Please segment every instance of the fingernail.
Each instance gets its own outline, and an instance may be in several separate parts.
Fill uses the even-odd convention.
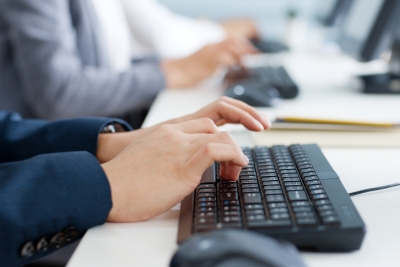
[[[244,160],[246,163],[247,166],[249,162],[249,160],[247,156],[243,154],[242,156]]]
[[[266,128],[270,128],[271,124],[271,123],[267,115],[263,114],[261,114],[263,120],[267,125],[268,127]]]
[[[259,129],[262,130],[264,129],[264,126],[258,121],[256,121],[256,125],[257,124]]]

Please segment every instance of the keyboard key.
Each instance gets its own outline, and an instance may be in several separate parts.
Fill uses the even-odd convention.
[[[310,190],[318,189],[322,189],[324,187],[321,185],[312,185],[308,187]]]
[[[319,213],[321,215],[319,216],[325,217],[332,216],[336,215],[334,211],[332,210],[325,210],[327,211],[323,211]]]
[[[295,217],[300,219],[301,218],[308,217],[312,217],[314,216],[312,212],[295,212]]]
[[[230,222],[228,223],[217,223],[216,225],[216,229],[220,229],[237,228],[242,228],[242,223],[240,222]]]
[[[320,181],[319,180],[316,180],[312,181],[307,181],[306,184],[307,186],[312,185],[320,184]]]
[[[198,198],[198,200],[196,201],[203,202],[215,202],[216,200],[216,198],[214,197],[205,197],[203,198]]]
[[[309,206],[309,202],[305,201],[298,201],[296,202],[292,202],[291,204],[293,208],[298,207],[300,207]]]
[[[327,195],[325,194],[316,194],[312,195],[312,198],[315,200],[326,199],[327,197]]]
[[[256,180],[242,180],[241,179],[240,184],[254,184],[252,183],[257,184],[258,181]]]
[[[266,190],[264,191],[266,195],[271,195],[282,194],[282,191],[280,190]]]
[[[263,209],[264,207],[263,205],[259,204],[254,204],[252,205],[245,205],[245,210],[250,210],[259,209]]]
[[[230,201],[228,200],[237,200],[238,198],[237,194],[236,193],[224,192],[222,193],[220,193],[220,200],[224,201],[226,200]]]
[[[264,190],[277,190],[281,189],[281,186],[264,186]]]
[[[239,216],[241,215],[240,211],[224,211],[222,215],[223,217],[230,216]]]
[[[275,214],[271,214],[271,219],[274,220],[286,220],[290,218],[288,213],[273,213]]]
[[[283,181],[286,182],[300,182],[300,180],[297,176],[296,178],[283,178]]]
[[[311,194],[322,194],[326,192],[322,189],[318,189],[316,190],[311,190]]]
[[[198,212],[195,216],[197,217],[195,218],[206,217],[215,217],[216,213],[214,212]]]
[[[215,184],[200,184],[198,187],[198,189],[207,188],[211,188],[215,189]]]
[[[309,176],[304,178],[305,181],[309,181],[318,180],[320,179],[318,177],[314,175],[315,176]]]
[[[268,195],[266,196],[266,200],[268,203],[275,202],[280,202],[284,201],[284,199],[283,195]]]
[[[300,167],[300,171],[303,175],[303,173],[314,172],[314,169],[312,168],[306,168],[302,167],[301,169]]]
[[[215,193],[199,193],[198,196],[198,198],[205,197],[215,197]]]
[[[287,186],[286,189],[288,191],[294,191],[303,190],[303,187],[301,186]]]
[[[307,200],[307,197],[304,191],[290,191],[289,190],[288,195],[290,201]]]
[[[305,206],[303,207],[294,207],[293,210],[295,213],[300,212],[305,212],[312,211],[311,207],[307,206],[309,207],[305,207]]]
[[[216,203],[214,202],[199,202],[197,205],[198,208],[205,207],[215,207],[216,205]]]
[[[237,200],[225,200],[227,201],[223,201],[222,204],[224,206],[235,206],[239,205],[239,201]]]
[[[299,177],[298,174],[282,174],[282,178],[298,178]]]
[[[324,205],[328,205],[331,204],[329,200],[327,199],[323,199],[325,200],[319,200],[315,201],[315,204],[318,206]]]
[[[246,210],[246,215],[263,215],[265,214],[263,209],[259,209],[255,210]]]
[[[266,220],[264,221],[251,221],[247,222],[247,226],[250,228],[286,228],[291,227],[291,224],[290,220]]]
[[[244,176],[240,175],[239,178],[241,180],[257,180],[257,177],[253,175],[250,176],[246,175],[242,175]]]
[[[199,189],[198,192],[200,193],[204,193],[211,192],[209,193],[215,192],[215,189],[213,188],[208,188],[204,189]]]
[[[261,179],[262,182],[271,181],[278,181],[278,179],[275,175],[275,177],[266,177]]]
[[[332,226],[336,226],[340,225],[339,219],[335,216],[330,216],[326,217],[324,217],[323,216],[322,221],[324,225]]]
[[[207,212],[213,212],[215,211],[215,207],[198,207],[197,206],[196,211]]]
[[[240,186],[244,189],[245,188],[258,188],[258,184],[253,184],[255,183],[251,184],[244,184]]]
[[[284,182],[285,186],[301,186],[302,185],[301,182],[285,182],[285,184]]]
[[[270,209],[276,208],[280,208],[287,207],[286,203],[269,203],[268,206]]]
[[[288,211],[286,207],[283,208],[283,207],[279,208],[273,208],[268,211],[271,213],[287,213]]]
[[[279,185],[281,184],[277,181],[266,181],[261,183],[263,184],[261,185],[266,186],[275,185]]]
[[[302,176],[304,177],[314,176],[318,175],[314,172],[309,172],[307,173],[303,173]]]
[[[243,191],[241,192],[246,193],[258,193],[260,192],[258,188],[246,188],[241,190]]]
[[[217,221],[215,219],[214,217],[205,218],[203,217],[201,218],[199,218],[195,220],[195,224],[211,224]]]
[[[222,218],[222,222],[224,223],[237,222],[241,222],[241,217],[236,216],[232,216],[230,217],[226,217]]]
[[[247,222],[254,221],[262,221],[266,220],[266,219],[265,215],[250,215],[246,217]]]
[[[320,205],[322,206],[317,206],[317,210],[320,212],[322,212],[328,210],[333,210],[333,207],[330,205]]]
[[[257,174],[253,171],[241,171],[240,175],[246,176],[244,175],[250,176],[254,176]]]
[[[282,174],[297,174],[297,171],[295,170],[284,170],[280,171]]]
[[[260,178],[271,177],[277,177],[277,174],[275,173],[267,173],[259,175],[262,177]]]
[[[222,207],[222,210],[225,211],[239,211],[240,207],[239,209],[239,206],[226,206]]]
[[[232,193],[237,192],[237,188],[236,187],[234,188],[220,188],[220,190],[218,190],[222,193],[223,192],[231,192]]]
[[[287,166],[289,165],[287,165],[285,166],[279,166],[279,170],[295,170],[296,168],[292,165]]]
[[[243,200],[245,204],[253,204],[262,203],[261,196],[259,193],[245,193],[243,196]]]

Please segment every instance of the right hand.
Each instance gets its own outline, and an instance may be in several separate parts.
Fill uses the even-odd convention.
[[[162,62],[162,68],[166,77],[167,88],[180,88],[193,86],[202,80],[212,75],[216,70],[220,66],[232,67],[241,65],[241,59],[244,55],[257,53],[258,51],[244,36],[237,36],[235,37],[231,37],[220,43],[212,44],[206,46],[197,52],[185,58],[176,60],[166,60]]]
[[[171,125],[161,125],[129,146],[116,157],[102,166],[109,180],[111,190],[113,206],[109,214],[108,221],[117,222],[131,222],[147,220],[167,211],[180,202],[195,189],[201,179],[203,172],[216,161],[221,162],[220,175],[222,179],[237,180],[241,168],[248,164],[248,160],[239,147],[226,132],[219,132],[213,121],[209,119],[198,119]]]

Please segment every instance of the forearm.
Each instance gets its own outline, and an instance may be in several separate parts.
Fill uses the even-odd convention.
[[[93,155],[96,155],[98,138],[100,132],[106,124],[115,121],[121,123],[126,129],[130,129],[129,125],[125,124],[123,121],[100,118],[81,118],[48,122],[43,120],[22,120],[18,113],[0,112],[0,148],[0,162],[4,162],[17,161],[27,159],[37,155],[48,153],[75,151],[87,151]]]
[[[81,237],[87,229],[105,222],[112,207],[110,187],[107,178],[95,157],[86,152],[73,152],[69,153],[54,153],[50,155],[43,155],[24,161],[2,164],[0,166],[0,178],[2,186],[0,188],[0,234],[0,266],[20,266],[54,251],[56,244],[50,244],[46,252],[34,252],[32,257],[22,257],[21,250],[25,244],[31,242],[36,248],[38,241],[47,236],[49,243],[51,238],[57,234],[61,233],[60,242],[61,247]],[[62,241],[64,235],[63,230],[72,225],[78,230],[70,242]]]

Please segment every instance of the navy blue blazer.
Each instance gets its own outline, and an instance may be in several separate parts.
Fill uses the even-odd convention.
[[[100,118],[83,118],[49,122],[38,120],[23,120],[16,113],[0,112],[0,266],[20,266],[39,258],[81,237],[87,229],[104,223],[112,206],[110,188],[107,178],[95,156],[99,131],[107,124],[116,121],[125,125],[129,129],[127,125],[120,121]]]

